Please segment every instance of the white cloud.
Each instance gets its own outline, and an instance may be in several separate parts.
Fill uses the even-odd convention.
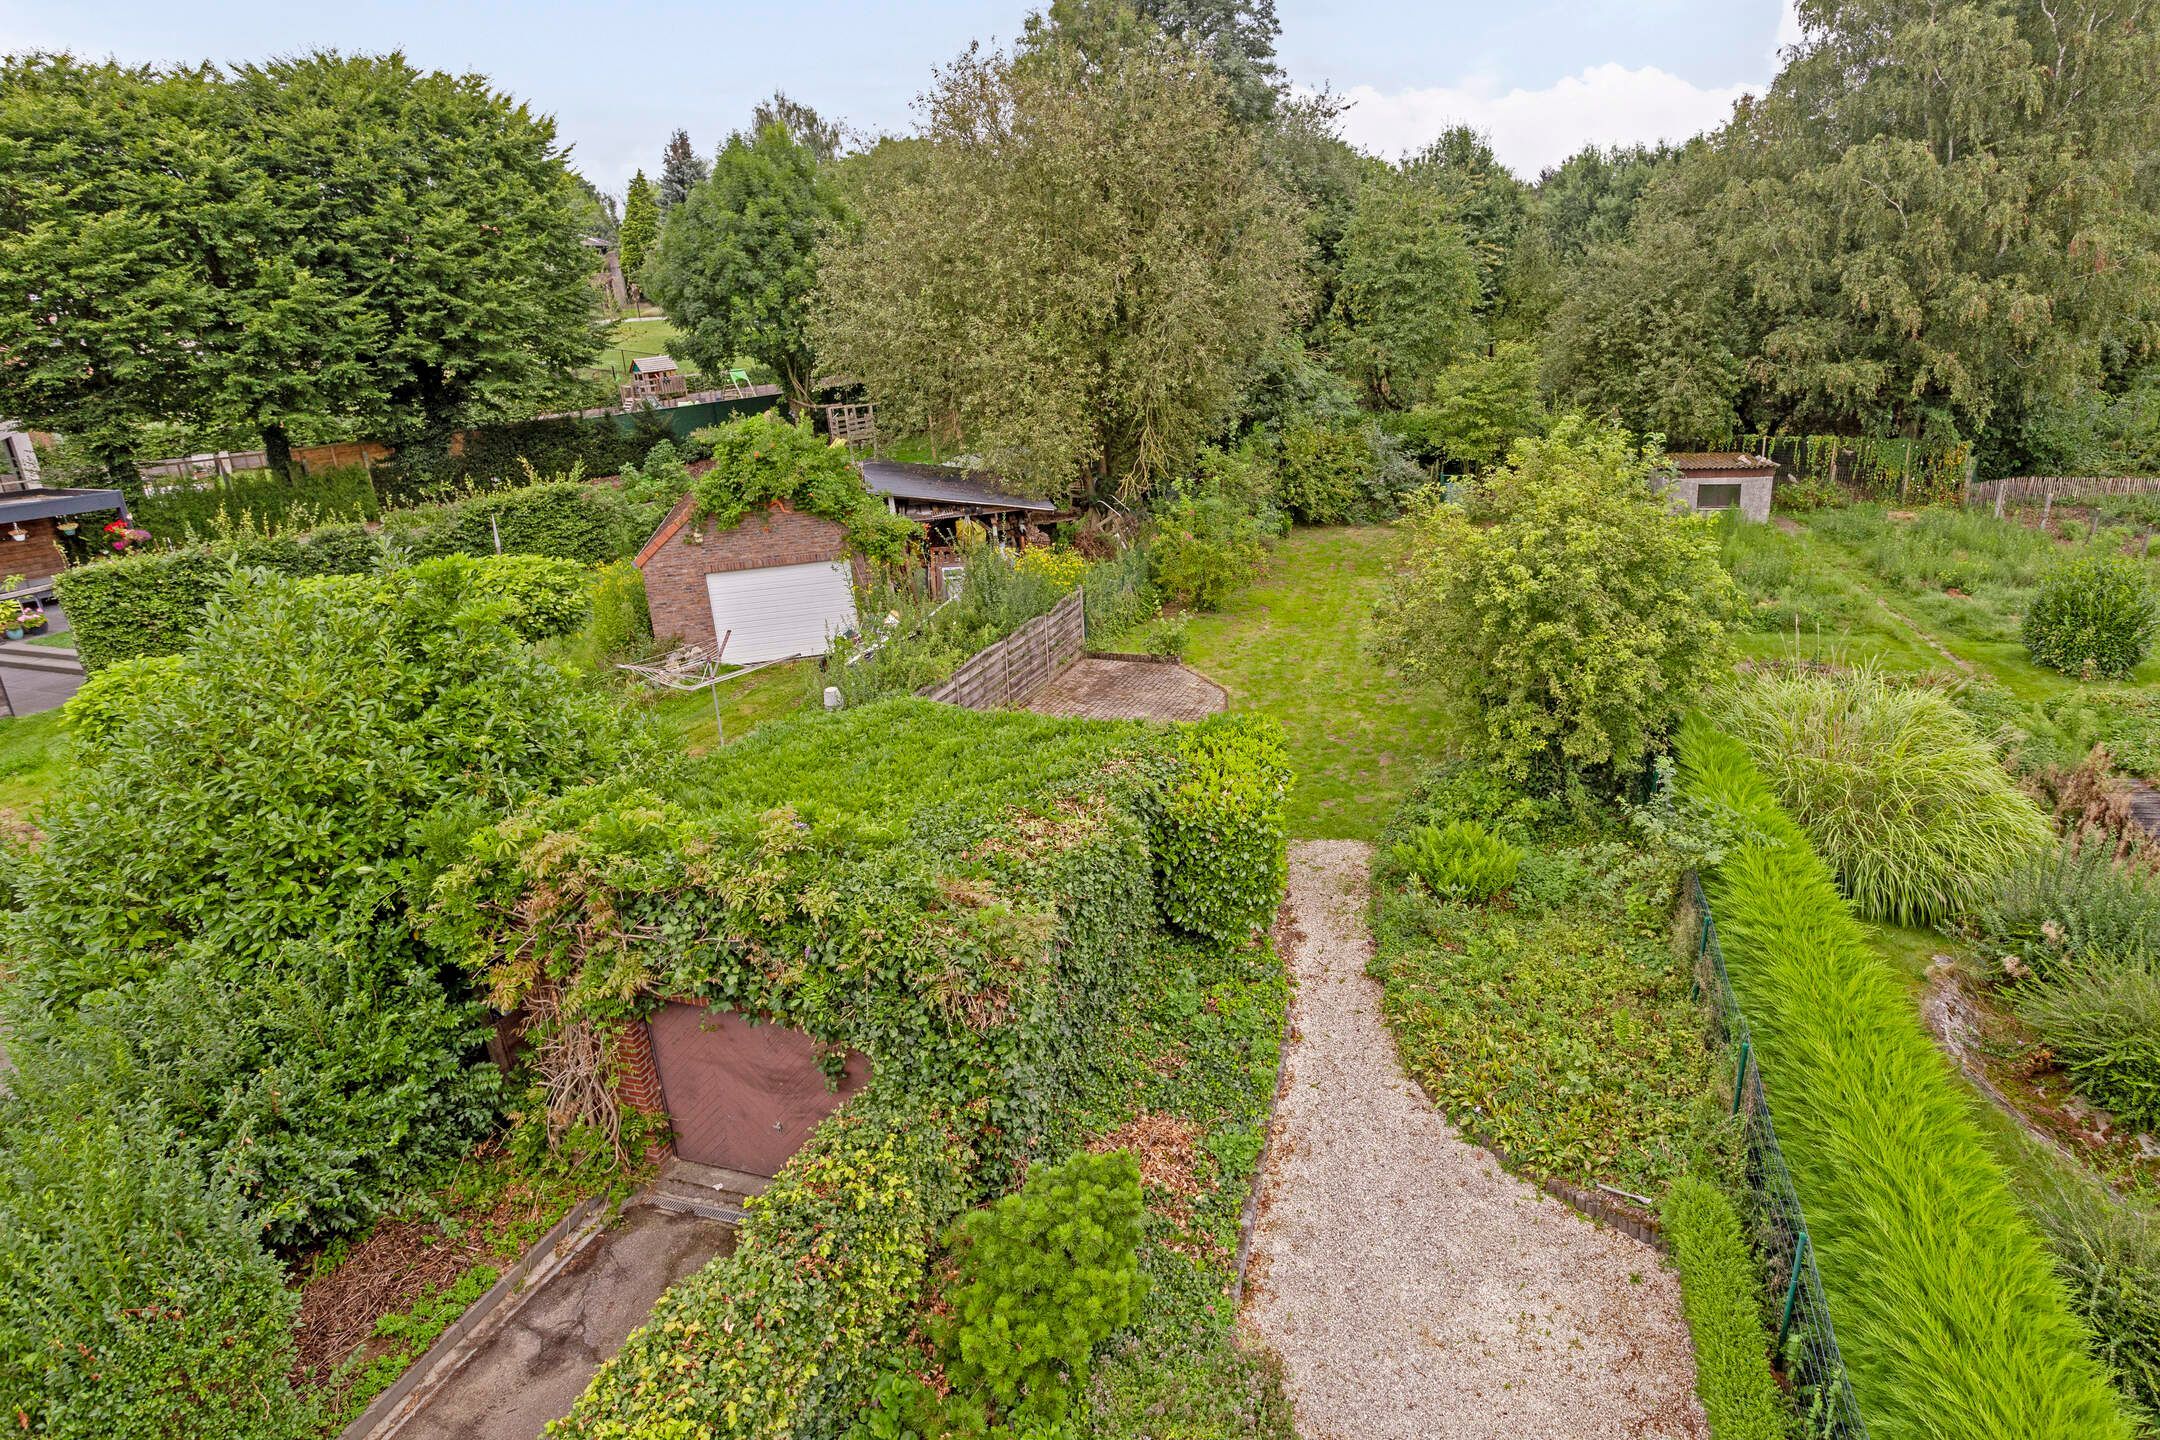
[[[1762,91],[1768,78],[1708,90],[1653,66],[1634,69],[1606,62],[1539,89],[1504,91],[1473,79],[1461,85],[1384,93],[1366,84],[1338,92],[1354,104],[1341,120],[1344,137],[1354,145],[1390,159],[1421,148],[1452,124],[1466,123],[1489,136],[1498,159],[1528,179],[1588,144],[1612,145],[1684,139],[1722,123],[1741,94]]]

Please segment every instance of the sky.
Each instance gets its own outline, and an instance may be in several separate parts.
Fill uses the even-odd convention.
[[[914,123],[912,104],[940,65],[975,41],[1008,43],[1038,0],[919,0],[909,5],[852,0],[789,0],[785,3],[465,3],[453,0],[295,4],[290,0],[0,0],[0,51],[57,50],[134,62],[250,60],[326,47],[358,52],[403,49],[416,64],[489,76],[495,85],[553,116],[579,170],[617,196],[638,167],[655,173],[667,135],[682,126],[705,153],[747,121],[753,104],[777,88],[867,133],[905,133]],[[1296,85],[1327,86],[1354,103],[1342,122],[1346,139],[1388,159],[1419,148],[1450,124],[1466,122],[1488,133],[1500,159],[1528,179],[1582,146],[1682,138],[1720,123],[1740,93],[1762,90],[1776,71],[1778,48],[1798,38],[1790,0],[1296,0],[1278,0],[1279,59]]]

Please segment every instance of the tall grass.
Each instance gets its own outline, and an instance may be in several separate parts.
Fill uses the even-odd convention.
[[[1682,732],[1682,780],[1690,795],[1733,818],[1743,836],[1707,880],[1733,984],[1744,1007],[1855,1394],[1874,1440],[2131,1440],[2133,1424],[2093,1355],[2094,1336],[2075,1312],[2036,1229],[2018,1205],[1961,1088],[1922,1028],[1899,979],[1871,947],[1819,860],[1741,744],[1697,717]]]
[[[2045,1192],[2027,1197],[2030,1208],[2048,1237],[2074,1304],[2099,1340],[2101,1360],[2116,1374],[2118,1386],[2146,1411],[2148,1425],[2160,1430],[2160,1210],[2096,1183],[2062,1177]]]
[[[2071,967],[2055,981],[2023,988],[2016,1007],[2081,1091],[2113,1112],[2121,1122],[2137,1130],[2160,1131],[2160,969],[2110,956],[2092,956]]]
[[[1882,506],[1856,506],[1824,513],[1809,522],[1812,530],[1849,546],[1883,579],[1937,589],[1954,587],[1974,593],[1987,586],[2035,587],[2060,546],[2043,532],[1978,511],[1931,506],[1909,520],[1892,520]]]
[[[1970,720],[1940,691],[1890,684],[1870,671],[1847,674],[1756,674],[1743,678],[1725,697],[1720,716],[1761,767],[1777,799],[1800,823],[1862,913],[1905,923],[1929,922],[1968,909],[1989,891],[2000,872],[2046,844],[2052,833],[2045,815],[2011,780]]]
[[[1750,626],[1759,631],[1790,634],[1796,627],[1811,634],[1819,628],[1839,631],[1866,628],[1875,619],[1875,608],[1867,596],[1837,569],[1819,563],[1809,554],[1807,540],[1772,526],[1747,522],[1735,510],[1720,518],[1720,557],[1747,599]]]
[[[1674,1181],[1660,1206],[1664,1232],[1682,1280],[1684,1309],[1695,1350],[1697,1392],[1702,1401],[1713,1440],[1784,1440],[1790,1433],[1792,1415],[1768,1363],[1769,1338],[1763,1329],[1758,1298],[1762,1287],[1735,1208],[1725,1193],[1704,1179],[1689,1174]]]

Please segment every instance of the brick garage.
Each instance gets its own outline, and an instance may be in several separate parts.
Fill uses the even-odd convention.
[[[853,583],[864,583],[862,563],[848,556],[844,528],[835,522],[796,510],[780,501],[722,531],[710,518],[694,526],[689,520],[695,499],[686,495],[634,557],[644,579],[655,635],[711,649],[718,644],[710,576],[848,562]]]

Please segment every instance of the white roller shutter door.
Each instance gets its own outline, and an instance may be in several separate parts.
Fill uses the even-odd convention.
[[[853,628],[856,622],[850,563],[844,560],[708,574],[706,580],[717,638],[727,637],[722,659],[738,665],[828,652],[832,636]]]

